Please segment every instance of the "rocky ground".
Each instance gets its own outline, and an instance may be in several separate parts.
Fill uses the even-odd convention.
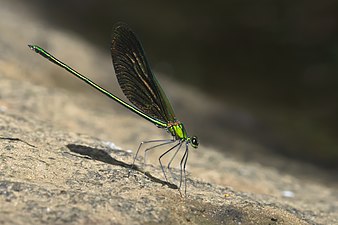
[[[52,51],[62,53],[63,59],[76,67],[76,60],[81,62],[81,70],[93,74],[109,74],[111,80],[111,64],[109,56],[102,53],[76,35],[68,34],[56,29],[51,28],[32,13],[29,8],[2,1],[0,9],[0,184],[0,224],[187,224],[338,224],[338,195],[336,179],[329,183],[323,182],[319,179],[303,178],[287,173],[279,168],[249,161],[238,160],[231,155],[202,144],[197,151],[190,151],[188,166],[187,195],[182,197],[176,186],[178,179],[165,182],[157,161],[158,153],[154,152],[149,157],[149,165],[142,165],[142,153],[137,162],[138,166],[129,173],[133,155],[129,149],[135,149],[142,140],[146,140],[166,137],[168,135],[147,122],[118,107],[93,91],[89,91],[85,85],[77,87],[75,91],[71,91],[79,82],[28,49],[27,44],[40,44]],[[193,90],[179,88],[174,92],[186,97],[196,96]],[[251,146],[244,141],[238,140],[236,146],[254,151],[258,146]],[[197,110],[201,111],[212,108],[214,103],[206,99],[208,106]],[[24,142],[7,138],[20,138]],[[94,78],[99,82],[106,78]],[[233,144],[223,148],[234,148]],[[69,89],[59,88],[66,85]],[[168,81],[166,85],[173,85]],[[293,166],[291,159],[289,166]]]

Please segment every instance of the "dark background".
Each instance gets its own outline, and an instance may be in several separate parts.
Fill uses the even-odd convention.
[[[174,80],[188,86],[192,86],[224,104],[254,116],[257,125],[248,127],[229,122],[220,125],[225,127],[230,126],[237,132],[246,135],[271,148],[279,154],[313,163],[325,168],[338,169],[338,90],[338,67],[338,2],[333,0],[254,1],[246,0],[211,1],[172,1],[168,2],[150,1],[109,1],[63,0],[56,1],[34,0],[29,4],[53,26],[59,26],[72,32],[77,32],[106,51],[109,47],[112,25],[118,21],[124,21],[130,24],[141,39],[153,69],[169,76]],[[209,138],[203,141],[212,145],[214,139]]]

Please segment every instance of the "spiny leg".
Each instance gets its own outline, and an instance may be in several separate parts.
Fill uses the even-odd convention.
[[[152,143],[161,142],[166,142],[169,140],[151,140],[149,141],[142,141],[140,144],[134,157],[133,162],[131,166],[131,168],[133,168],[137,157],[140,149],[142,148],[140,147],[144,144]]]
[[[146,159],[148,151],[155,149],[155,148],[170,144],[176,141],[175,139],[170,139],[172,140],[167,140],[166,142],[150,147],[146,149],[145,148],[144,159],[144,164],[146,164]]]
[[[188,143],[186,146],[186,154],[187,152],[186,157],[184,163],[184,167],[183,172],[184,170],[185,185],[185,197],[187,194],[187,185],[186,170],[186,166],[188,158],[189,151],[188,148]]]
[[[180,178],[180,182],[179,189],[180,189],[182,185],[182,180],[184,176],[185,196],[186,194],[186,165],[188,157],[188,144],[189,144],[187,141],[186,145],[186,149],[184,154],[181,160],[180,165],[180,173],[181,177]],[[183,175],[182,173],[183,171]]]
[[[168,182],[167,176],[166,176],[163,165],[162,166],[161,158],[168,153],[174,149],[181,144],[180,140],[179,142],[168,150],[163,153],[159,158],[159,162],[163,173],[166,180]]]
[[[174,181],[175,179],[173,175],[173,171],[172,173],[171,167],[170,167],[172,162],[181,148],[181,147],[183,143],[183,141],[180,141],[180,145],[179,146],[172,157],[167,166],[168,169],[170,173],[172,178],[173,178]]]

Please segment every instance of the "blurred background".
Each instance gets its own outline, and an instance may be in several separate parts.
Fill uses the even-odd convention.
[[[180,119],[188,123],[190,132],[200,136],[201,143],[227,151],[231,139],[244,139],[262,147],[254,153],[249,149],[245,149],[241,152],[235,152],[248,160],[255,155],[257,159],[269,155],[283,156],[287,168],[287,159],[297,160],[334,172],[338,170],[338,10],[338,2],[333,0],[254,1],[244,0],[214,1],[170,1],[166,2],[152,1],[117,1],[61,0],[57,1],[33,0],[27,2],[16,0],[35,12],[48,24],[78,34],[104,51],[109,51],[112,25],[118,21],[127,22],[139,36],[151,65],[156,74],[161,74],[159,80],[168,79],[199,94],[194,101],[203,106],[210,99],[218,103],[216,108],[206,108],[203,116],[189,107],[190,102],[173,101],[174,107]]]

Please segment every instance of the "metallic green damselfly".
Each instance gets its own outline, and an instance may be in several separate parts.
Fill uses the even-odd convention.
[[[106,90],[55,57],[42,48],[36,45],[28,45],[32,50],[46,58],[53,63],[63,68],[80,79],[126,108],[154,124],[158,127],[164,129],[171,134],[172,139],[166,140],[154,140],[141,142],[134,157],[133,165],[143,144],[155,143],[155,145],[145,149],[145,154],[150,150],[166,145],[173,144],[170,148],[160,155],[159,162],[166,181],[168,181],[163,165],[161,161],[162,157],[170,152],[175,151],[167,166],[171,173],[170,166],[183,144],[186,146],[182,157],[180,161],[180,176],[179,191],[184,181],[184,189],[186,194],[186,167],[189,151],[189,145],[196,149],[199,144],[197,137],[188,135],[184,126],[176,117],[172,107],[169,101],[156,78],[152,72],[146,58],[140,42],[132,30],[125,23],[119,23],[114,26],[111,45],[111,52],[114,70],[121,88],[123,92],[131,104],[124,101],[115,95]]]

